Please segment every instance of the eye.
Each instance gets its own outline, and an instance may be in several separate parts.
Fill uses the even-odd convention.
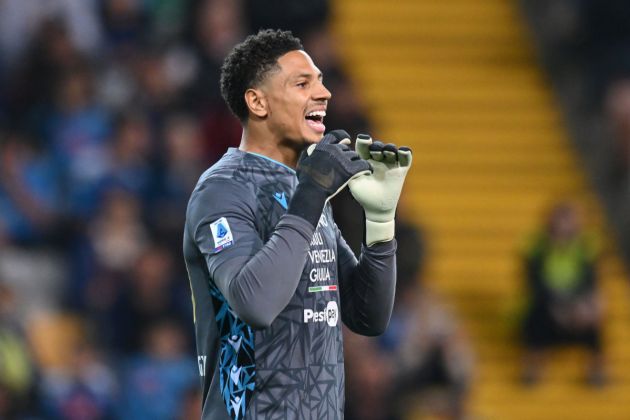
[[[295,85],[301,88],[303,88],[307,86],[307,82],[303,81],[304,82],[299,82]]]

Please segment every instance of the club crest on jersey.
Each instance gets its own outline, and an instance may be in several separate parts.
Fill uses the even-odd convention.
[[[216,253],[230,246],[234,243],[234,239],[229,225],[225,217],[221,217],[221,218],[210,224],[210,229],[213,237],[214,245],[215,246],[212,250],[212,252]]]

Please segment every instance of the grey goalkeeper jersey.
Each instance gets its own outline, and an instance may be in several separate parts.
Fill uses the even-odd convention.
[[[187,211],[184,238],[184,254],[192,288],[199,368],[203,390],[203,419],[342,419],[344,403],[344,369],[341,321],[358,334],[377,335],[386,329],[393,305],[395,282],[395,241],[364,247],[358,261],[342,237],[332,218],[331,205],[326,205],[316,230],[307,220],[285,213],[298,182],[295,170],[260,155],[230,149],[222,159],[203,174],[192,194]]]

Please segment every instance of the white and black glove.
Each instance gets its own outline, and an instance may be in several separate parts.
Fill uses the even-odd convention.
[[[307,220],[316,226],[320,218],[325,203],[333,197],[346,186],[351,179],[371,172],[370,165],[349,147],[351,143],[349,134],[343,130],[334,130],[324,136],[320,142],[309,147],[303,154],[297,165],[298,186],[291,200],[287,213],[299,216]]]

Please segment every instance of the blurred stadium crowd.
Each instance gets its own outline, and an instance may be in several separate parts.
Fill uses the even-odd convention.
[[[127,419],[199,419],[200,400],[189,287],[181,253],[182,231],[187,200],[198,176],[230,147],[240,143],[240,126],[220,98],[218,79],[223,56],[247,34],[263,27],[292,29],[327,77],[325,82],[334,95],[325,120],[329,128],[343,128],[352,133],[369,132],[369,123],[337,57],[334,40],[326,28],[330,5],[324,0],[301,2],[278,0],[268,2],[225,0],[6,0],[0,3],[0,418]],[[460,410],[470,374],[467,349],[460,358],[450,355],[460,343],[454,323],[446,312],[416,290],[422,249],[419,231],[403,224],[400,229],[412,253],[402,257],[400,303],[389,333],[379,341],[349,338],[349,419],[395,418],[391,397],[402,393],[392,385],[426,384],[435,381],[450,385],[454,411]],[[339,223],[357,247],[362,229],[347,196],[338,200]],[[419,311],[435,313],[425,325],[414,325]],[[405,357],[404,369],[394,370],[393,358]],[[416,340],[405,340],[413,328]],[[428,304],[416,305],[417,295]]]
[[[286,15],[272,14],[258,2],[157,0],[57,1],[1,1],[0,7],[0,418],[21,417],[79,419],[124,418],[129,419],[199,418],[199,384],[193,338],[190,293],[181,252],[183,222],[188,197],[200,173],[240,140],[240,126],[224,106],[219,94],[218,75],[223,56],[237,42],[260,26],[288,26],[301,29],[300,36],[316,36],[327,16],[327,3],[315,1],[297,8],[279,1],[274,10],[286,10]]]

